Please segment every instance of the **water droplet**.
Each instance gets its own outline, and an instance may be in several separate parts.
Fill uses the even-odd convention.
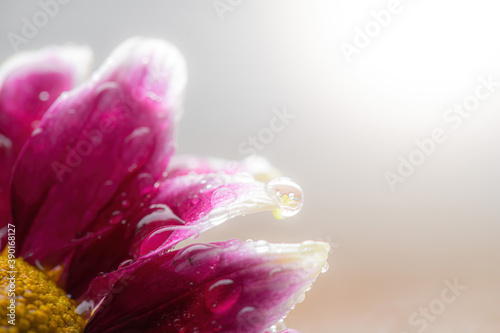
[[[239,327],[241,327],[243,332],[254,332],[256,328],[264,324],[265,320],[264,315],[260,311],[255,308],[251,306],[247,306],[242,309],[237,315],[237,319]]]
[[[245,172],[241,172],[236,174],[232,177],[235,182],[250,183],[255,181],[254,177],[249,173]]]
[[[201,179],[199,183],[204,185],[204,189],[201,189],[201,192],[212,189],[215,189],[219,187],[224,185],[225,181],[223,180],[221,176],[214,174],[207,174],[209,175],[204,175],[202,179]]]
[[[142,173],[138,175],[137,180],[137,184],[139,192],[140,195],[143,196],[151,191],[154,187],[155,182],[153,176],[149,173]]]
[[[214,209],[208,214],[208,222],[212,224],[213,225],[218,225],[228,220],[228,218],[229,214],[227,209],[223,207],[219,207]]]
[[[137,163],[133,163],[127,168],[129,169],[127,169],[129,173],[131,173],[135,171],[135,169],[136,171],[138,167]]]
[[[237,194],[231,189],[227,187],[223,187],[216,189],[212,194],[211,199],[211,203],[212,207],[216,207],[225,206],[229,204],[237,199]]]
[[[194,195],[191,199],[192,204],[195,206],[199,204],[201,200],[200,199],[198,195],[196,195],[198,194]]]
[[[207,260],[209,260],[211,266],[214,266],[214,270],[218,266],[220,259],[220,251],[219,247],[213,244],[193,244],[179,251],[175,256],[172,261],[175,267],[174,269],[177,274],[184,275],[190,279],[194,273],[198,274],[200,279],[206,277],[213,276],[213,270],[207,268]]]
[[[283,268],[279,267],[276,267],[270,271],[269,274],[270,278],[271,278],[276,274],[278,274],[283,271]]]
[[[122,200],[121,204],[123,208],[125,208],[129,207],[131,203],[130,202],[129,200],[125,199],[123,200]]]
[[[33,137],[38,135],[42,133],[43,132],[43,128],[39,127],[37,128],[36,128],[32,131],[31,136]]]
[[[7,137],[1,134],[0,135],[0,148],[3,147],[7,149],[11,149],[12,145],[12,141]]]
[[[134,261],[133,259],[130,259],[126,260],[120,263],[119,267],[117,268],[121,269],[126,267],[133,263]]]
[[[276,324],[271,326],[268,330],[273,333],[277,333],[278,332],[286,329],[286,326],[284,322],[284,319],[280,319]]]
[[[46,91],[41,91],[39,95],[39,99],[42,101],[46,101],[50,98],[50,94]]]
[[[129,173],[136,171],[139,167],[143,165],[150,155],[150,151],[154,148],[153,136],[151,134],[150,136],[151,130],[149,127],[140,127],[133,130],[124,140],[124,146],[121,151],[121,157],[122,163],[126,166]]]
[[[271,180],[266,183],[266,191],[278,204],[280,208],[275,210],[273,213],[276,218],[279,219],[296,215],[301,210],[303,203],[303,192],[300,186],[287,177],[278,177]]]
[[[315,252],[315,251],[317,248],[316,244],[315,242],[311,240],[307,240],[302,242],[299,248],[299,251],[304,255]]]
[[[328,262],[325,262],[325,263],[322,268],[321,271],[321,273],[325,273],[329,270],[329,266]]]
[[[115,224],[120,223],[123,219],[124,216],[122,212],[117,210],[117,211],[112,212],[112,213],[109,219],[109,223],[111,224]]]
[[[241,286],[236,285],[234,281],[230,279],[223,279],[216,282],[209,287],[207,289],[204,294],[206,308],[213,313],[220,314],[229,310],[235,305],[239,298],[242,291]]]
[[[254,243],[254,248],[257,253],[264,253],[269,252],[270,248],[270,246],[268,242],[264,240],[259,240]]]

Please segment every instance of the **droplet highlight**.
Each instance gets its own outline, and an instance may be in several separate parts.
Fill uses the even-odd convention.
[[[265,186],[267,192],[278,204],[280,208],[274,210],[273,215],[278,219],[294,216],[300,211],[303,205],[303,192],[300,186],[287,177],[277,177],[267,182]]]

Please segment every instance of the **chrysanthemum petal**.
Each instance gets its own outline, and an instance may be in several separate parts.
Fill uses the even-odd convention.
[[[53,46],[34,51],[17,54],[6,60],[0,67],[0,228],[6,226],[10,218],[10,197],[9,186],[12,167],[22,147],[38,124],[43,115],[61,93],[71,89],[83,80],[88,73],[93,55],[88,47],[72,45],[65,46]]]
[[[237,216],[268,210],[273,210],[279,212],[286,211],[291,215],[296,214],[300,209],[302,202],[301,188],[287,178],[278,178],[265,183],[260,182],[247,172],[228,174],[221,172],[205,174],[195,167],[193,172],[189,172],[170,178],[171,170],[179,170],[179,163],[174,163],[174,167],[167,172],[167,178],[153,184],[152,179],[144,178],[150,181],[147,194],[139,201],[135,202],[133,209],[123,210],[119,204],[123,199],[120,195],[101,213],[117,225],[115,229],[98,229],[89,231],[91,235],[80,247],[72,261],[77,265],[71,265],[69,274],[77,276],[79,281],[87,281],[92,275],[101,272],[108,272],[116,268],[120,262],[149,255],[156,251],[162,251],[173,248],[176,244],[190,237],[194,237],[207,230]],[[239,163],[239,170],[252,171],[256,169],[261,176],[271,174],[266,170],[274,170],[263,159],[256,159],[252,162],[247,161]],[[203,168],[204,172],[215,172],[219,170],[215,166],[225,165],[221,160],[197,157],[198,162],[202,160],[210,168]],[[79,294],[70,284],[69,289],[75,295]],[[257,162],[262,167],[255,167],[253,162]],[[291,193],[295,193],[295,197],[291,200]],[[82,265],[87,261],[93,265]],[[103,251],[107,255],[102,258]],[[96,233],[100,239],[96,240]]]
[[[282,177],[275,178],[265,183],[257,181],[250,173],[244,173],[226,174],[221,172],[205,174],[193,172],[185,175],[163,180],[151,200],[149,210],[144,210],[136,218],[140,217],[141,221],[137,225],[136,234],[131,252],[133,256],[137,257],[145,255],[154,250],[168,248],[190,237],[195,237],[200,233],[237,216],[269,210],[276,212],[278,217],[295,215],[302,208],[303,196],[302,189],[288,178]],[[164,207],[169,207],[167,212]]]
[[[92,314],[85,332],[122,332],[136,329],[142,332],[253,332],[262,332],[285,316],[296,304],[304,299],[304,294],[315,280],[325,264],[329,249],[328,244],[310,241],[299,244],[270,244],[263,241],[243,243],[235,239],[224,243],[196,244],[176,251],[164,253],[158,252],[153,256],[149,256],[109,274],[96,278],[80,302],[79,311],[85,315]]]
[[[12,186],[13,212],[18,231],[17,240],[20,247],[20,255],[32,263],[38,260],[44,265],[52,266],[59,262],[68,262],[68,256],[77,256],[83,239],[89,239],[94,231],[97,240],[99,234],[116,227],[122,220],[102,213],[119,197],[123,211],[138,204],[144,194],[139,186],[141,177],[160,178],[174,150],[174,121],[178,118],[181,97],[186,80],[184,61],[177,49],[162,40],[135,38],[120,45],[89,81],[58,99],[46,113],[37,129],[26,144],[16,165]],[[81,264],[83,269],[87,266],[84,260]]]

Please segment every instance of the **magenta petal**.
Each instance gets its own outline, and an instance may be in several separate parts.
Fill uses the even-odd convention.
[[[9,186],[12,167],[22,147],[33,131],[44,114],[58,96],[63,92],[71,89],[84,78],[89,68],[92,54],[87,47],[69,46],[49,47],[37,51],[21,53],[13,56],[5,61],[0,68],[0,224],[0,228],[6,226],[10,218],[10,199]]]
[[[276,212],[286,212],[288,217],[295,214],[301,209],[303,195],[300,187],[287,178],[283,177],[274,179],[264,183],[255,180],[253,176],[248,173],[225,174],[221,172],[217,173],[201,174],[194,172],[185,175],[166,179],[161,181],[157,190],[150,200],[151,207],[157,207],[168,206],[177,219],[173,218],[163,223],[157,217],[158,213],[156,209],[151,212],[144,210],[135,218],[139,218],[143,221],[155,220],[155,227],[150,229],[149,233],[142,232],[141,228],[150,227],[148,223],[139,222],[136,231],[142,237],[136,237],[134,243],[143,243],[139,246],[135,244],[131,254],[135,257],[146,255],[153,249],[164,250],[190,237],[196,237],[198,234],[237,216],[268,210],[272,210]],[[179,217],[183,222],[179,224]],[[137,249],[141,249],[138,253]]]
[[[305,242],[301,244],[270,244],[262,241],[245,243],[234,240],[224,243],[196,244],[176,251],[165,253],[158,252],[153,256],[142,258],[132,264],[112,273],[96,278],[80,302],[78,309],[81,313],[92,315],[86,329],[86,333],[101,332],[123,332],[136,329],[142,332],[262,332],[285,316],[295,304],[303,300],[305,292],[321,271],[329,250],[327,243]]]
[[[139,204],[145,193],[138,187],[145,175],[152,179],[160,179],[174,150],[174,122],[177,117],[181,95],[186,81],[184,62],[178,51],[167,43],[159,40],[135,38],[120,45],[88,82],[58,99],[44,116],[39,127],[26,144],[16,165],[12,187],[13,212],[18,231],[17,241],[20,246],[20,255],[32,263],[38,260],[44,265],[50,266],[66,259],[71,255],[78,257],[78,246],[88,241],[95,242],[112,229],[119,228],[120,220],[112,212],[119,208],[125,219],[128,210]],[[106,246],[113,252],[114,243]]]

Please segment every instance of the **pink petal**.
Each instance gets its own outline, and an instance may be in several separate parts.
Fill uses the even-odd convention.
[[[191,171],[188,175],[165,179],[149,186],[149,192],[126,215],[118,208],[123,198],[119,196],[101,213],[116,224],[117,228],[103,232],[96,230],[89,230],[90,235],[99,234],[100,240],[92,236],[83,243],[73,258],[69,273],[74,281],[78,281],[77,285],[68,285],[68,289],[75,295],[79,295],[79,291],[74,289],[82,286],[81,281],[86,281],[99,272],[108,272],[116,268],[121,261],[129,262],[131,258],[136,259],[142,256],[152,255],[157,251],[163,251],[190,237],[195,237],[200,233],[237,216],[267,210],[290,210],[290,215],[296,214],[300,209],[302,202],[301,188],[286,178],[277,178],[266,184],[255,180],[252,175],[245,173],[229,175],[219,172],[215,174],[200,174]],[[276,195],[278,189],[289,194],[293,192],[297,194],[293,204],[281,202],[281,197]],[[245,170],[256,169],[250,165],[246,165]],[[102,252],[107,254],[103,259]],[[126,221],[125,225],[119,222]]]
[[[162,40],[135,38],[124,43],[115,50],[105,63],[88,82],[58,99],[49,110],[25,146],[16,165],[12,188],[13,213],[18,229],[17,241],[20,247],[20,255],[32,263],[38,260],[45,266],[52,267],[59,262],[70,262],[71,256],[78,257],[82,247],[91,247],[93,242],[99,241],[100,235],[122,226],[116,216],[108,215],[107,209],[113,206],[123,208],[122,214],[138,205],[145,194],[142,182],[143,178],[160,179],[174,150],[174,124],[186,79],[184,62],[178,51]],[[68,272],[62,279],[71,279],[73,284],[84,283]],[[82,271],[93,262],[93,257],[80,262]],[[113,244],[106,244],[112,253]],[[114,240],[119,240],[119,236],[111,234]],[[92,251],[98,251],[100,247],[93,247]]]
[[[89,70],[92,56],[90,49],[83,47],[66,45],[68,46],[50,47],[35,51],[17,54],[6,60],[0,68],[0,228],[5,227],[10,219],[10,198],[9,187],[12,167],[23,145],[37,126],[39,121],[47,110],[61,93],[71,89],[82,80]],[[3,249],[4,242],[0,245]]]
[[[162,250],[173,247],[177,243],[190,237],[196,237],[198,234],[237,216],[268,210],[272,210],[284,216],[292,216],[299,212],[302,206],[303,196],[301,188],[289,179],[284,177],[275,178],[265,183],[256,181],[253,176],[247,173],[237,173],[232,175],[220,173],[203,174],[191,173],[173,178],[168,178],[160,182],[158,189],[151,199],[149,210],[144,210],[138,215],[141,219],[136,228],[136,236],[132,246],[131,253],[135,258],[145,255],[154,250]],[[167,213],[166,217],[160,216]]]
[[[156,254],[147,258],[142,258],[132,264],[112,273],[96,278],[80,302],[78,310],[85,315],[92,314],[85,332],[123,332],[136,329],[142,332],[262,332],[288,314],[295,304],[302,301],[305,293],[321,271],[330,249],[327,244],[318,242],[305,242],[301,244],[270,244],[264,241],[244,243],[234,240],[223,243],[197,244],[176,251]]]

